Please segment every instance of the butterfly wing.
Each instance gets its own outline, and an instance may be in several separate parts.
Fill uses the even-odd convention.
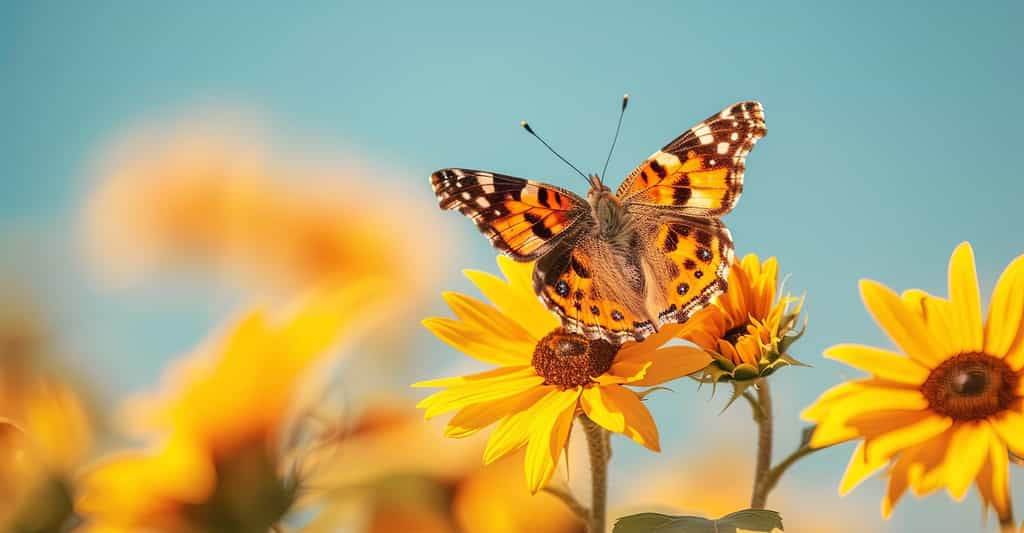
[[[660,209],[634,204],[628,209],[643,221],[641,231],[651,236],[640,251],[647,268],[646,273],[652,290],[648,291],[646,304],[651,315],[656,315],[659,325],[686,322],[692,314],[706,306],[717,296],[727,289],[727,275],[734,256],[734,250],[731,234],[722,222],[716,219],[675,214]]]
[[[602,338],[616,345],[629,340],[641,340],[656,331],[655,323],[635,310],[643,308],[643,278],[639,255],[632,255],[626,258],[614,253],[605,241],[588,231],[572,246],[560,245],[538,261],[533,272],[534,289],[548,308],[558,315],[567,329],[584,335],[592,339]]]
[[[766,134],[763,109],[759,102],[749,101],[735,104],[701,122],[652,155],[629,174],[615,194],[622,202],[654,206],[682,208],[687,214],[717,217],[729,212],[737,202],[742,191],[745,158],[758,140]]]
[[[575,233],[590,216],[590,210],[585,200],[566,190],[530,180],[479,170],[448,168],[431,174],[431,181],[441,209],[457,209],[472,219],[497,249],[519,261],[528,261],[543,256],[567,236]]]

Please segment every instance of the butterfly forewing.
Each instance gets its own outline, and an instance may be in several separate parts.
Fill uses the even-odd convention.
[[[578,223],[590,217],[589,205],[582,198],[566,190],[530,180],[484,171],[451,168],[440,170],[432,174],[431,181],[441,209],[456,209],[471,218],[497,249],[520,261],[532,260],[545,254],[570,231],[574,233],[579,230]]]
[[[742,191],[745,159],[754,145],[766,132],[763,109],[760,103],[751,101],[735,104],[701,122],[653,154],[629,174],[617,191],[617,196],[624,202],[669,207],[677,207],[692,215],[717,217],[729,212],[735,205]]]

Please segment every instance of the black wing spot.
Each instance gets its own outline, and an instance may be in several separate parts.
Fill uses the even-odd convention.
[[[650,165],[651,169],[657,174],[659,178],[665,178],[667,174],[666,169],[656,160],[651,160]]]
[[[556,285],[555,288],[556,293],[564,298],[568,296],[570,290],[568,285],[565,280],[559,280]]]
[[[613,310],[611,314],[612,319],[616,321],[622,321],[624,317],[622,313],[616,310]]]
[[[699,259],[705,262],[710,262],[712,258],[712,252],[707,248],[702,247],[697,249],[696,253]]]
[[[689,290],[689,285],[686,283],[680,283],[677,287],[677,294],[681,295],[681,296],[686,294]]]

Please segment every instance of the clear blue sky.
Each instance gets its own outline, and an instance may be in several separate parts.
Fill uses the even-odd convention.
[[[859,303],[855,281],[869,276],[897,288],[917,287],[944,293],[946,260],[962,239],[974,243],[984,293],[1011,258],[1024,252],[1023,177],[1017,157],[1024,115],[1021,59],[1024,4],[941,2],[778,2],[740,5],[713,2],[520,2],[502,7],[432,2],[410,7],[397,3],[304,2],[300,8],[274,3],[173,4],[98,2],[5,2],[0,9],[0,161],[0,225],[5,263],[31,263],[35,284],[50,292],[78,342],[92,373],[116,375],[114,387],[132,388],[151,382],[170,355],[193,344],[220,314],[177,298],[142,306],[140,297],[110,296],[83,287],[88,279],[73,266],[72,227],[96,152],[128,125],[212,102],[239,104],[266,114],[284,138],[308,138],[383,160],[407,173],[409,194],[433,202],[425,177],[444,165],[483,168],[540,179],[582,190],[582,182],[517,127],[524,117],[584,171],[598,171],[611,136],[620,95],[628,91],[633,98],[609,172],[610,182],[690,125],[737,99],[758,99],[765,104],[769,134],[749,156],[745,195],[727,220],[740,251],[777,255],[793,289],[807,291],[811,328],[797,351],[816,368],[785,371],[778,380],[779,408],[796,410],[854,371],[820,359],[822,348],[841,341],[887,344]],[[883,486],[877,481],[859,489],[845,503],[864,506],[865,531],[975,531],[979,526],[977,499],[954,507],[945,495],[902,503],[891,522],[882,524],[876,510]],[[813,457],[795,471],[797,482],[832,492],[850,451],[849,446]],[[493,252],[467,226],[456,238],[438,240],[464,266],[493,269]],[[794,413],[782,413],[783,449],[791,445],[799,426]],[[660,417],[698,395],[656,401]],[[710,423],[742,424],[745,413],[701,418]],[[624,460],[658,460],[628,451]],[[452,274],[451,288],[465,288]]]

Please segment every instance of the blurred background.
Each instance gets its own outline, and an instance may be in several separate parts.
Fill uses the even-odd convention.
[[[427,177],[441,166],[481,168],[542,180],[583,192],[586,185],[517,126],[523,118],[584,172],[599,171],[612,135],[622,93],[632,95],[607,182],[612,182],[684,129],[738,99],[758,99],[765,105],[769,134],[748,157],[745,195],[727,221],[739,252],[778,257],[790,291],[806,292],[809,329],[794,355],[814,366],[776,373],[777,458],[799,442],[799,411],[830,386],[857,375],[819,354],[839,341],[889,346],[860,303],[855,283],[865,276],[895,287],[945,293],[946,260],[957,242],[973,243],[984,296],[1008,261],[1024,251],[1023,179],[1014,155],[1024,117],[1020,2],[907,4],[782,2],[736,7],[721,3],[522,2],[498,7],[469,2],[410,5],[382,2],[163,4],[96,1],[87,3],[9,2],[0,6],[0,161],[0,292],[5,300],[0,335],[4,364],[42,365],[73,383],[94,413],[108,413],[126,397],[159,384],[163,369],[251,303],[278,303],[305,286],[372,273],[393,282],[374,334],[344,353],[336,381],[355,431],[350,453],[372,478],[444,480],[414,487],[411,509],[436,514],[437,531],[495,527],[473,522],[494,497],[527,498],[519,460],[480,469],[480,442],[442,441],[440,425],[422,423],[413,407],[427,392],[407,388],[411,382],[480,368],[422,330],[420,318],[446,313],[439,291],[476,292],[459,271],[467,267],[495,272],[494,251],[463,216],[438,212]],[[616,437],[610,506],[614,510],[675,509],[716,516],[745,506],[750,486],[755,432],[744,404],[719,413],[727,397],[683,382],[649,400],[663,437],[660,457]],[[786,518],[787,531],[963,532],[983,529],[978,494],[955,506],[944,494],[902,502],[888,522],[879,517],[883,483],[873,478],[842,500],[835,492],[853,445],[818,452],[795,467],[769,502]],[[413,526],[383,523],[365,500],[347,530],[418,531]],[[451,453],[451,461],[407,457],[409,438],[422,439],[422,450]],[[123,440],[98,417],[100,451]],[[571,523],[553,500],[534,500],[552,513],[545,524]],[[1024,477],[1014,468],[1012,482],[1020,493]],[[389,449],[372,438],[396,439]]]

